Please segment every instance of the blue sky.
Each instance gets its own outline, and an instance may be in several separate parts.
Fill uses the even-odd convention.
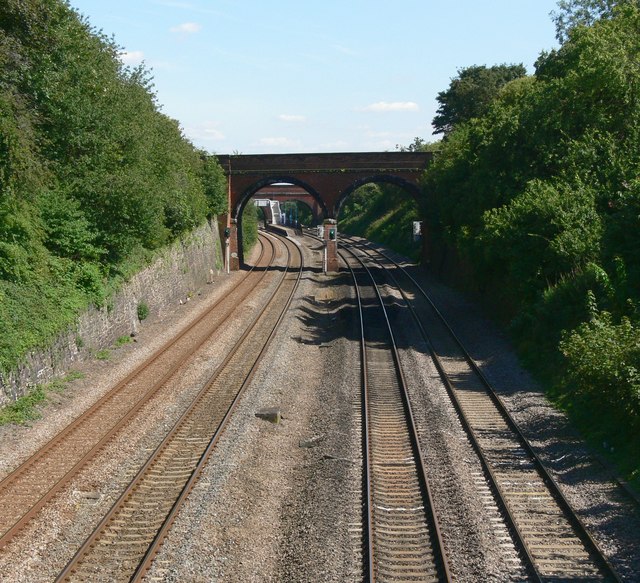
[[[407,145],[417,136],[431,141],[431,121],[437,109],[436,94],[446,89],[460,67],[522,62],[530,72],[539,53],[557,46],[549,13],[556,8],[556,0],[459,0],[452,2],[429,0],[113,0],[70,0],[70,4],[123,48],[123,61],[134,66],[143,60],[152,71],[158,99],[163,111],[180,122],[186,136],[196,145],[212,153],[247,153],[367,151],[394,150],[397,144]]]

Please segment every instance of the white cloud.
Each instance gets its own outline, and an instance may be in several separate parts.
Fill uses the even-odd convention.
[[[122,62],[126,65],[137,65],[141,63],[144,59],[144,55],[143,51],[122,51],[119,55]]]
[[[192,22],[187,22],[170,28],[170,32],[174,33],[185,34],[193,34],[198,32],[202,29],[202,25]]]
[[[195,142],[203,142],[222,141],[226,139],[226,137],[222,131],[218,128],[219,124],[215,122],[206,121],[196,125],[190,126],[185,128],[186,135]]]
[[[288,137],[278,136],[270,136],[261,138],[251,144],[251,147],[269,153],[300,152],[304,151],[305,147],[300,139],[293,139]]]
[[[414,112],[419,111],[419,107],[417,103],[413,102],[388,102],[382,101],[380,102],[374,103],[362,108],[362,111],[380,112],[399,111],[409,111]]]
[[[282,114],[278,115],[278,119],[282,121],[289,122],[299,123],[306,122],[306,117],[302,115]]]
[[[348,151],[350,147],[349,141],[341,140],[337,140],[332,142],[325,142],[318,145],[312,148],[313,151],[322,152],[341,152]]]
[[[390,151],[395,149],[397,142],[392,140],[386,139],[382,139],[380,140],[374,140],[368,141],[364,143],[366,148],[371,151]]]

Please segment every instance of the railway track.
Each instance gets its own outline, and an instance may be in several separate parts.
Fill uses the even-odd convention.
[[[363,386],[363,419],[365,471],[367,552],[368,558],[365,576],[366,581],[422,581],[426,582],[449,581],[450,576],[423,462],[417,440],[416,431],[393,336],[383,303],[374,281],[365,265],[354,254],[350,257],[340,254],[351,271],[356,288],[361,327],[362,382]]]
[[[302,272],[302,254],[296,245],[285,240],[288,253],[291,259],[270,299],[253,321],[222,364],[206,384],[189,409],[185,412],[100,523],[58,577],[56,581],[136,581],[142,578],[150,566],[179,509],[195,484],[200,473],[244,390],[252,377],[292,300]]]
[[[188,325],[173,339],[158,350],[86,411],[50,440],[47,444],[8,475],[0,483],[0,549],[8,545],[31,520],[114,438],[170,380],[215,331],[234,314],[237,303],[247,297],[263,280],[267,269],[251,269],[237,285],[232,298],[227,294],[212,305],[210,309]],[[271,239],[261,238],[261,254],[255,266],[265,268],[275,261],[276,247]]]
[[[469,438],[481,461],[487,478],[520,550],[531,579],[539,581],[622,581],[615,571],[517,426],[489,383],[424,290],[406,270],[388,256],[361,243],[349,244],[357,248],[379,269],[383,269],[389,282],[400,291],[411,310],[425,341],[429,345],[433,358]],[[413,299],[408,297],[407,288],[412,290]]]

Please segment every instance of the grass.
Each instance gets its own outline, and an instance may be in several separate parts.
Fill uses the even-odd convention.
[[[62,393],[65,389],[67,384],[72,381],[83,377],[84,375],[77,371],[71,371],[63,379],[55,379],[49,383],[36,385],[34,389],[28,394],[19,398],[13,403],[1,409],[0,410],[0,426],[10,424],[23,425],[29,422],[37,419],[41,416],[38,405],[43,404],[47,399],[48,394],[53,393]]]
[[[132,338],[128,335],[126,335],[119,337],[116,341],[116,346],[119,347],[128,344],[132,342]]]
[[[71,382],[71,381],[84,378],[85,375],[79,371],[74,370],[70,370],[65,377],[63,377],[62,381],[66,383]]]
[[[95,354],[95,358],[99,360],[109,360],[110,356],[110,350],[108,349],[104,349],[97,351]]]
[[[412,221],[418,219],[412,201],[404,201],[399,207],[387,210],[383,209],[382,214],[378,214],[381,209],[376,209],[376,212],[362,212],[361,214],[353,215],[339,223],[339,229],[345,233],[363,236],[371,240],[385,245],[397,252],[416,261],[420,259],[421,243],[412,241]]]
[[[148,304],[144,301],[140,301],[137,307],[137,314],[139,321],[143,321],[144,320],[148,317],[149,313],[149,309]]]

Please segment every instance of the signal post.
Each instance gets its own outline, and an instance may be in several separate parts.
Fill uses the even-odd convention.
[[[236,219],[230,219],[228,226],[224,229],[225,251],[225,262],[226,272],[235,271],[240,269],[240,265],[238,243],[238,227]]]
[[[339,271],[339,264],[337,250],[337,238],[338,234],[337,229],[337,221],[334,219],[328,219],[324,221],[324,240],[325,244],[324,257],[324,272],[326,273]]]

